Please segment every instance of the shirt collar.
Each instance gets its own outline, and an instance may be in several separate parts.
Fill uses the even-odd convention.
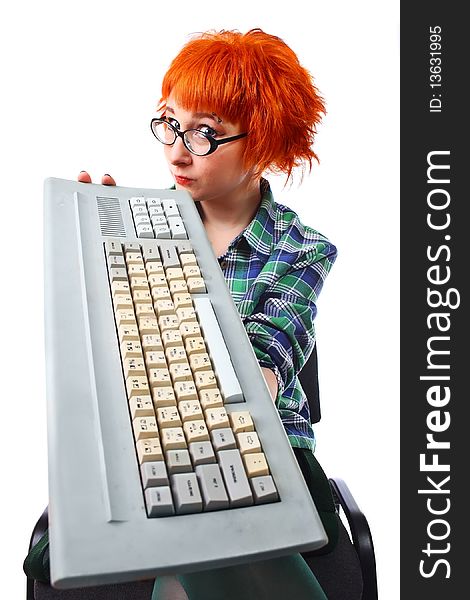
[[[229,246],[229,250],[237,246],[243,239],[254,252],[262,257],[270,257],[273,245],[274,227],[276,215],[276,206],[271,188],[269,182],[262,177],[260,183],[261,201],[257,213],[249,225],[233,240]],[[173,185],[170,189],[174,190],[177,186]]]
[[[231,246],[235,246],[242,237],[254,252],[262,257],[268,257],[272,253],[276,208],[274,198],[269,183],[266,179],[262,178],[260,183],[261,201],[256,214],[251,222],[239,236],[232,242]]]

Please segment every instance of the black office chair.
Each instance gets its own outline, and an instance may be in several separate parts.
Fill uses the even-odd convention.
[[[338,537],[335,547],[328,553],[315,552],[302,555],[318,580],[329,600],[377,600],[378,596],[375,554],[371,533],[366,517],[359,508],[346,483],[340,478],[330,478],[329,482],[337,516],[338,526]],[[316,344],[312,353],[299,374],[301,385],[308,399],[312,424],[319,422],[321,417],[319,388],[317,351]],[[345,517],[350,531],[351,538],[340,517],[341,513]],[[304,472],[306,479],[308,474]]]
[[[320,584],[329,600],[377,600],[377,583],[374,547],[368,523],[344,481],[340,479],[328,479],[334,507],[332,518],[337,521],[337,540],[327,552],[321,550],[301,554]],[[27,600],[87,600],[150,600],[154,581],[133,582],[87,588],[85,597],[80,590],[55,590],[34,575],[27,578]],[[312,423],[318,422],[321,416],[319,394],[317,353],[316,347],[299,375],[300,381],[309,401]],[[29,546],[30,551],[42,539],[45,550],[43,556],[44,561],[48,561],[47,538],[44,538],[48,525],[48,511],[47,507],[34,527]],[[309,486],[325,477],[320,465],[315,466],[316,473],[312,474],[310,466],[301,462],[300,466]],[[341,510],[344,514],[351,534],[351,538],[340,517]]]

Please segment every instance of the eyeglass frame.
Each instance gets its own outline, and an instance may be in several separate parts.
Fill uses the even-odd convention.
[[[217,140],[212,136],[198,129],[191,128],[184,131],[181,131],[175,127],[172,123],[163,118],[153,118],[151,121],[150,126],[152,133],[157,140],[162,144],[172,146],[176,141],[178,136],[181,138],[186,149],[195,156],[207,156],[215,152],[219,145],[243,138],[247,136],[248,132],[243,133],[230,137]],[[189,148],[185,139],[185,134],[191,131],[196,131],[203,135],[209,142],[210,146],[209,150],[204,154],[198,154]],[[174,141],[170,143],[163,142],[156,134],[154,131],[153,126],[155,122],[164,123],[171,128],[175,135]]]

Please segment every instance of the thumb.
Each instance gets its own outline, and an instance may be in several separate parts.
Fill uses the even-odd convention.
[[[106,175],[103,175],[101,182],[103,185],[114,186],[116,185],[116,182],[112,176],[108,174],[104,174]]]

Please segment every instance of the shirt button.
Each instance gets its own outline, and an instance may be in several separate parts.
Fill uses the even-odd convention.
[[[219,264],[221,269],[224,270],[226,269],[228,264],[227,260],[221,260]]]

